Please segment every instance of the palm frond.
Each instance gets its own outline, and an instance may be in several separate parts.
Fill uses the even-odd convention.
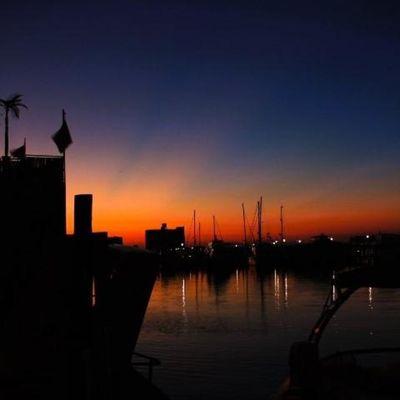
[[[6,99],[0,99],[0,107],[4,109],[6,111],[11,111],[11,112],[14,117],[19,118],[20,114],[20,108],[23,108],[28,109],[28,107],[23,103],[22,102],[22,95],[17,93],[12,95],[11,95]]]
[[[18,119],[20,115],[20,111],[18,107],[19,106],[13,105],[9,108],[12,113],[12,115]]]
[[[21,101],[22,97],[22,95],[18,93],[17,93],[10,95],[7,99],[7,101],[11,103],[15,103]]]

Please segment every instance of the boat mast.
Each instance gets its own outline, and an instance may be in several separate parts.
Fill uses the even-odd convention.
[[[246,224],[246,220],[245,207],[243,202],[242,204],[242,208],[243,224],[244,240],[244,244],[247,245],[247,239]]]
[[[261,202],[257,201],[257,205],[256,209],[257,213],[257,230],[258,242],[260,242],[260,222],[259,224],[260,218],[260,203]]]
[[[281,240],[282,243],[284,240],[284,227],[283,210],[283,205],[281,205],[280,208],[280,218],[281,230],[280,234]]]
[[[258,241],[261,245],[262,239],[262,199],[263,201],[262,196],[260,196],[260,200],[257,202],[258,220]]]

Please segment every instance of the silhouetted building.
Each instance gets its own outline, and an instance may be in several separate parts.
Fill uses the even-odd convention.
[[[3,157],[0,161],[0,180],[1,194],[0,198],[1,226],[1,244],[22,243],[26,246],[29,243],[34,246],[44,242],[48,242],[63,236],[66,230],[64,164],[63,156],[27,156],[20,158],[7,158]]]
[[[111,236],[113,237],[108,237],[108,243],[111,244],[116,244],[123,245],[123,238],[120,236]]]
[[[90,194],[80,194],[74,196],[74,234],[80,236],[90,235],[92,232],[92,212],[93,196]]]
[[[321,244],[328,243],[334,241],[333,237],[325,235],[326,234],[321,233],[320,235],[312,236],[311,239],[311,243],[317,244]]]
[[[158,251],[164,251],[166,250],[184,246],[185,238],[184,227],[178,227],[174,229],[168,229],[167,224],[163,223],[161,229],[153,230],[146,230],[145,234],[146,248],[147,250]]]

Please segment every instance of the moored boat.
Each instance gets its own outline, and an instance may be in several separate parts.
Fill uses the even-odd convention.
[[[289,360],[290,374],[281,387],[275,399],[287,400],[326,399],[336,400],[353,399],[396,399],[400,397],[400,388],[398,384],[400,377],[400,356],[394,363],[389,355],[400,355],[400,347],[382,347],[367,349],[355,349],[339,352],[323,357],[319,353],[319,342],[325,329],[332,318],[344,303],[361,287],[400,288],[400,273],[393,269],[362,268],[349,271],[336,275],[333,283],[332,290],[327,299],[320,317],[313,328],[307,341],[294,343],[291,348]],[[363,362],[362,357],[381,354],[384,362],[377,366],[371,366]]]

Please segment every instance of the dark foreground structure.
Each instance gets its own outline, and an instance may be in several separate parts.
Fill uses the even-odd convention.
[[[322,234],[317,236],[312,237],[310,241],[305,243],[301,242],[263,242],[255,244],[253,250],[257,266],[261,270],[272,270],[276,268],[291,269],[314,272],[320,272],[324,271],[329,272],[334,269],[339,269],[348,266],[350,263],[351,248],[349,243],[341,242],[335,240],[331,237]]]
[[[178,227],[174,229],[168,229],[166,223],[162,223],[161,229],[156,229],[146,230],[145,234],[146,248],[148,250],[159,252],[163,252],[171,250],[185,246],[185,236],[184,227]]]
[[[400,347],[386,347],[384,342],[381,347],[369,348],[361,348],[337,352],[322,358],[319,351],[319,343],[322,336],[329,323],[338,311],[351,297],[359,288],[400,288],[400,274],[398,270],[388,266],[380,268],[370,266],[358,268],[338,274],[333,278],[331,290],[323,307],[322,313],[312,329],[307,341],[297,342],[292,345],[289,359],[290,375],[281,388],[275,399],[288,400],[330,399],[335,400],[356,399],[396,399],[400,397],[399,381],[400,377],[400,364],[399,359]],[[371,365],[370,359],[378,356]]]
[[[2,211],[0,237],[3,251],[21,248],[20,244],[24,243],[24,254],[27,247],[38,250],[38,246],[47,245],[51,242],[58,241],[65,236],[65,223],[66,219],[65,210],[65,193],[64,160],[63,156],[28,156],[20,158],[3,157],[0,161],[0,185],[1,189],[0,206]],[[13,254],[13,258],[19,254]]]
[[[382,233],[375,235],[365,235],[355,236],[350,239],[352,263],[352,265],[367,267],[383,267],[387,265],[397,265],[400,259],[400,234],[392,234]]]
[[[91,226],[92,199],[90,195],[79,196],[76,201],[75,235],[65,235],[65,185],[63,157],[28,156],[21,158],[3,158],[0,162],[1,208],[2,212],[1,237],[0,306],[1,317],[0,342],[0,399],[100,399],[167,398],[132,367],[131,360],[157,272],[158,263],[155,255],[131,247],[113,244],[106,232],[92,233]]]

